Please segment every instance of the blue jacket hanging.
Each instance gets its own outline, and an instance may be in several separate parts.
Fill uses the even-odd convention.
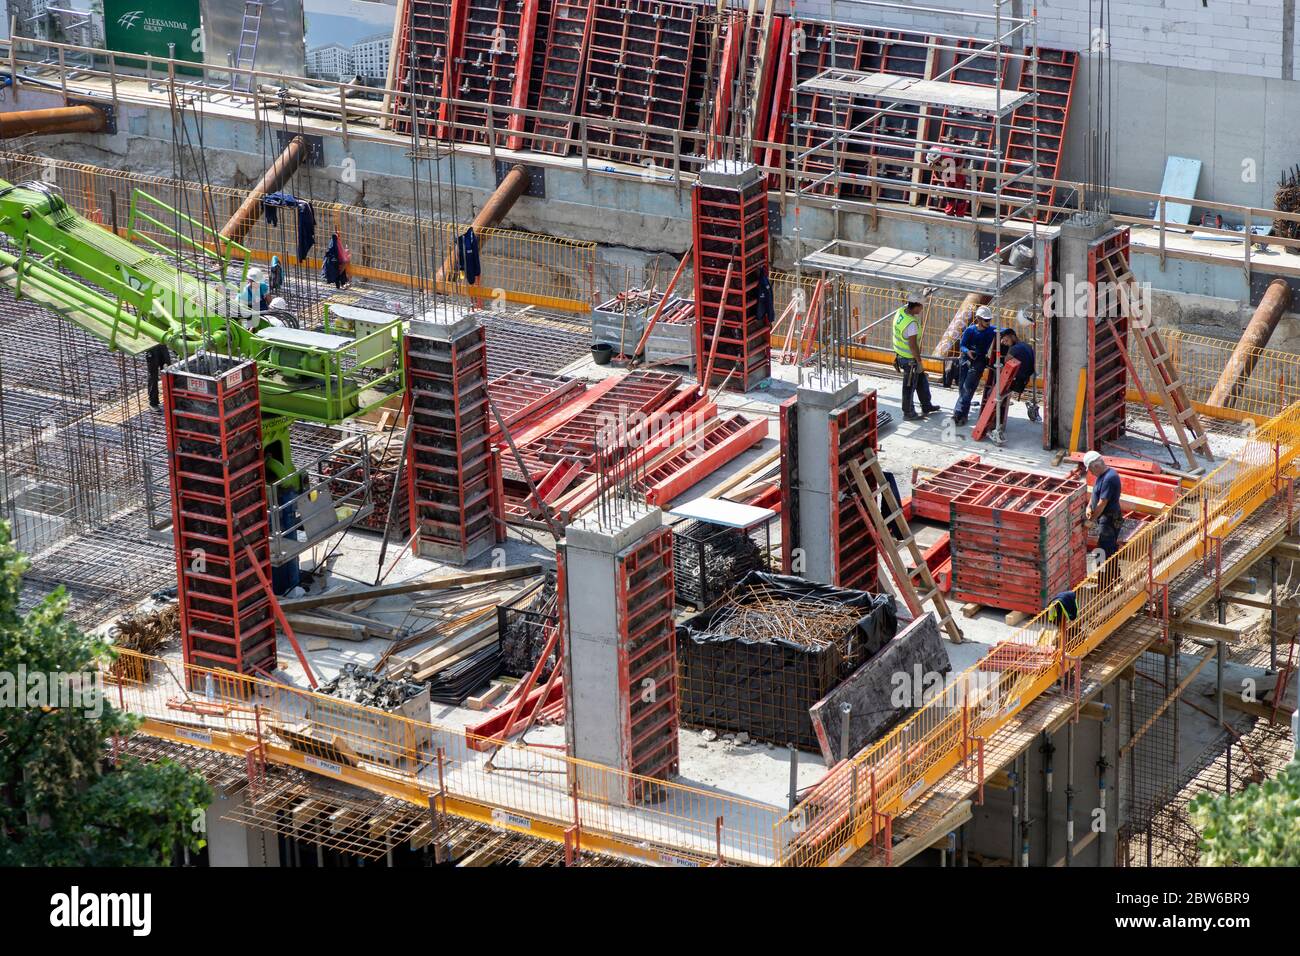
[[[297,225],[298,229],[296,255],[299,261],[303,261],[315,244],[315,216],[311,204],[286,192],[278,192],[265,195],[262,200],[263,211],[268,224],[274,227],[278,226],[278,208],[294,208],[297,212]]]
[[[325,281],[335,285],[340,285],[342,269],[340,261],[338,237],[336,233],[332,237],[328,248],[323,259],[322,274]]]
[[[481,264],[478,240],[472,228],[467,228],[466,232],[457,239],[457,254],[460,271],[464,274],[465,280],[470,285],[476,284],[481,274]]]
[[[757,297],[757,317],[759,321],[769,324],[775,321],[775,316],[772,285],[765,267],[760,273]]]

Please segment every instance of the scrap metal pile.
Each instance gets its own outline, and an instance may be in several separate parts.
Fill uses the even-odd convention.
[[[344,665],[338,675],[320,686],[319,693],[364,705],[390,711],[396,709],[424,692],[426,688],[424,684],[414,681],[402,679],[395,680],[381,675],[352,663]]]

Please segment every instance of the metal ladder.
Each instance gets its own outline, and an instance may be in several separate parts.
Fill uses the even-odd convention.
[[[1213,454],[1209,446],[1207,433],[1184,389],[1182,381],[1171,361],[1172,356],[1142,306],[1139,287],[1122,255],[1114,255],[1100,261],[1115,287],[1126,285],[1129,291],[1128,307],[1132,321],[1130,330],[1137,336],[1139,346],[1138,353],[1150,371],[1157,394],[1162,398],[1190,467],[1196,467],[1196,452],[1212,461]]]
[[[861,461],[850,462],[849,467],[858,490],[855,503],[876,534],[880,553],[884,558],[899,591],[912,614],[918,618],[923,612],[923,604],[928,601],[932,604],[940,623],[954,644],[963,643],[963,635],[952,616],[947,602],[932,576],[903,512],[886,479],[874,452],[868,452]],[[900,557],[899,546],[905,546],[911,554],[915,567],[913,572],[920,578],[921,592],[913,586],[911,578]],[[903,539],[895,546],[889,529],[892,524],[900,530]],[[887,514],[883,514],[875,498],[876,493],[881,494],[881,501]],[[875,484],[875,492],[866,478],[868,473]]]
[[[240,37],[236,51],[234,64],[237,69],[250,70],[254,67],[263,9],[263,0],[245,0]],[[232,74],[231,89],[247,92],[251,89],[251,76],[244,74]]]

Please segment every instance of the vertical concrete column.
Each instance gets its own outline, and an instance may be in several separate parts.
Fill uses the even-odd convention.
[[[280,867],[279,842],[274,833],[226,819],[225,815],[234,809],[247,803],[249,791],[242,789],[232,792],[218,791],[214,801],[205,811],[205,823],[210,867]]]
[[[837,409],[854,401],[860,392],[856,378],[845,382],[813,382],[798,388],[793,409],[797,425],[797,445],[784,451],[797,457],[798,484],[790,493],[796,496],[799,520],[798,540],[791,543],[800,550],[802,572],[797,565],[792,569],[808,580],[820,584],[836,584],[836,544],[834,530],[834,514],[838,507],[837,480],[832,463],[830,422]]]
[[[562,592],[564,682],[566,699],[566,739],[569,753],[577,759],[648,777],[666,778],[676,773],[678,762],[678,732],[677,665],[674,628],[671,532],[663,526],[660,509],[642,506],[605,525],[593,519],[580,520],[568,528],[560,552],[564,585]],[[580,795],[621,803],[634,802],[649,797],[642,784],[622,775],[583,768],[573,772]]]
[[[1051,355],[1044,357],[1043,365],[1052,379],[1046,397],[1046,413],[1051,426],[1051,444],[1059,448],[1069,444],[1078,391],[1080,370],[1087,367],[1089,360],[1089,300],[1086,293],[1089,271],[1088,260],[1089,246],[1114,227],[1112,219],[1082,220],[1077,217],[1061,224],[1056,251],[1056,295],[1052,297],[1051,322]],[[1080,446],[1087,438],[1081,427]]]

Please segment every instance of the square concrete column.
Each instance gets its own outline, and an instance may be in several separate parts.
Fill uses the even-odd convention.
[[[677,666],[673,614],[672,537],[658,508],[640,507],[606,525],[589,518],[570,526],[560,550],[567,747],[572,757],[645,777],[669,778],[678,766],[678,731]],[[616,802],[635,802],[648,796],[643,781],[584,767],[574,773],[580,793]]]

